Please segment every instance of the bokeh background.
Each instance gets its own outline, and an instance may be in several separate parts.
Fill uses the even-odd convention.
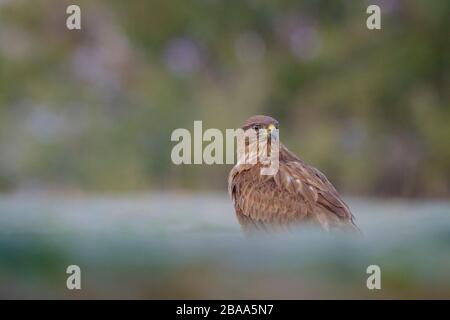
[[[111,1],[0,0],[0,296],[5,297],[183,297],[187,298],[412,297],[450,297],[450,206],[447,199],[450,195],[450,2],[445,0],[228,1],[208,0],[180,1]],[[174,165],[171,161],[171,132],[177,128],[193,129],[193,120],[203,120],[203,128],[235,128],[253,114],[268,114],[280,120],[282,142],[298,155],[324,172],[345,196],[366,234],[365,240],[334,239],[309,232],[281,240],[247,240],[242,237],[226,194],[226,180],[230,165]],[[387,273],[386,290],[376,296],[365,287],[365,268],[372,263],[384,265]],[[65,290],[65,265],[79,261],[88,278],[80,294]],[[82,31],[68,31],[65,25],[69,3],[81,6]],[[382,13],[382,29],[373,31],[366,29],[366,7],[378,3]]]
[[[450,196],[450,160],[449,55],[449,5],[448,1],[236,1],[77,1],[82,9],[82,31],[68,31],[65,27],[67,1],[40,1],[39,5],[20,1],[2,1],[0,13],[0,87],[0,147],[0,188],[5,191],[36,186],[68,187],[102,191],[177,188],[222,189],[229,166],[212,166],[174,167],[170,159],[170,134],[176,128],[193,128],[193,120],[203,120],[205,128],[237,128],[250,114],[270,114],[280,120],[283,141],[295,152],[327,173],[340,188],[348,193],[390,196]],[[371,31],[366,28],[366,6],[378,3],[382,10],[382,31]]]

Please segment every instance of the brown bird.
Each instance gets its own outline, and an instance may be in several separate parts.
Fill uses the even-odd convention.
[[[228,190],[233,202],[238,220],[244,231],[264,230],[263,231],[288,229],[292,226],[310,223],[328,231],[333,229],[358,230],[354,222],[354,217],[334,187],[318,169],[308,165],[279,142],[279,169],[274,175],[261,175],[261,167],[268,167],[259,161],[252,164],[246,163],[241,157],[230,172],[228,180]],[[279,137],[273,132],[278,132],[279,122],[269,116],[257,115],[249,118],[244,124],[242,128],[245,132],[250,129],[257,133],[258,137],[261,132],[266,132],[269,138],[267,143],[269,147]],[[252,149],[252,143],[256,143],[256,140],[250,140],[245,143],[248,154],[254,149],[260,156],[262,148],[256,147]]]

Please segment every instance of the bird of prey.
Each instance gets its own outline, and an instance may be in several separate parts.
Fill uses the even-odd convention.
[[[239,222],[245,232],[251,232],[256,230],[267,231],[285,230],[297,225],[310,224],[316,225],[327,231],[334,230],[359,230],[354,222],[354,217],[345,203],[341,198],[335,188],[319,170],[307,164],[286,148],[281,142],[277,141],[279,145],[279,169],[274,175],[261,175],[261,169],[264,165],[260,162],[248,163],[239,158],[237,163],[230,172],[228,180],[228,189]],[[279,125],[278,121],[269,116],[257,115],[249,118],[242,127],[243,131],[255,130],[258,135],[262,132],[266,132],[270,144],[273,139],[278,139],[276,133]],[[248,148],[257,141],[245,140],[246,150],[256,150],[260,152],[258,148]]]

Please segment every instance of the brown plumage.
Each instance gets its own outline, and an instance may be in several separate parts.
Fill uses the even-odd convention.
[[[308,165],[291,152],[279,142],[279,171],[273,175],[261,175],[260,170],[263,165],[261,163],[249,164],[239,161],[230,172],[228,182],[229,193],[233,201],[237,217],[244,231],[263,230],[283,230],[299,224],[311,223],[319,226],[325,230],[341,229],[350,230],[358,230],[354,222],[354,218],[348,207],[340,197],[335,188],[321,172],[315,168]],[[278,121],[268,116],[253,116],[244,123],[242,130],[278,128]]]

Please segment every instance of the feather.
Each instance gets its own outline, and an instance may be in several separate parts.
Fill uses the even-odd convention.
[[[311,222],[316,224],[326,231],[337,229],[352,230],[358,230],[354,222],[354,218],[350,210],[326,176],[317,169],[308,165],[280,143],[279,158],[279,169],[274,176],[260,175],[262,164],[258,162],[250,165],[240,160],[230,172],[228,182],[228,190],[234,205],[237,218],[244,231],[249,232],[255,230],[263,231],[276,230],[285,230],[289,227]],[[247,119],[246,128],[251,127],[255,120],[265,125],[274,124],[276,120],[269,117],[257,116],[256,120]]]

